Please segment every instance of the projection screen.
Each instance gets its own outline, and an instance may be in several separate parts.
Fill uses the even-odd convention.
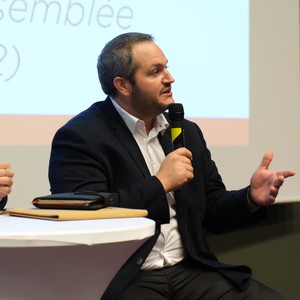
[[[118,34],[131,31],[145,32],[153,35],[157,44],[162,48],[169,60],[168,68],[174,77],[173,92],[175,100],[184,104],[186,118],[196,122],[202,130],[225,183],[229,189],[236,189],[248,185],[252,173],[258,166],[265,150],[273,150],[275,155],[271,168],[299,170],[300,105],[299,96],[299,3],[295,0],[287,1],[273,0],[262,1],[256,0],[216,0],[160,1],[155,0],[148,2],[129,0],[123,1],[79,0],[51,1],[16,0],[0,2],[0,85],[1,93],[0,122],[1,134],[0,161],[10,162],[15,173],[14,189],[10,198],[9,206],[29,204],[33,197],[49,193],[47,174],[50,144],[55,131],[69,119],[95,102],[105,98],[98,81],[96,67],[97,58],[105,43]],[[300,192],[296,177],[287,181],[281,192],[279,201],[295,201],[300,199]]]

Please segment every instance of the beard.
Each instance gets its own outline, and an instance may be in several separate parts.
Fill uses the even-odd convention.
[[[143,91],[136,85],[134,85],[131,98],[132,98],[132,107],[139,115],[148,117],[153,118],[157,116],[163,112],[169,107],[165,104],[160,101],[159,98],[152,95],[148,94]]]

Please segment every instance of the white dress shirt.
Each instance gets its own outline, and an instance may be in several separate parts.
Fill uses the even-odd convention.
[[[161,233],[155,245],[142,267],[142,269],[159,269],[166,266],[171,266],[181,261],[184,257],[184,252],[181,239],[178,230],[178,225],[176,215],[176,205],[173,192],[166,193],[170,212],[170,223],[161,225]],[[159,142],[158,137],[159,133],[163,134],[169,125],[163,114],[157,116],[155,123],[148,135],[147,134],[144,121],[140,120],[129,114],[124,110],[112,99],[112,102],[133,135],[144,157],[151,175],[155,175],[158,171],[165,156],[164,152]]]

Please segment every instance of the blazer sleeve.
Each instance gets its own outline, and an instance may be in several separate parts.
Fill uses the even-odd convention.
[[[66,126],[61,128],[56,134],[53,140],[49,168],[49,179],[52,193],[56,193],[76,191],[91,191],[114,192],[118,194],[119,201],[116,206],[139,209],[146,209],[148,212],[148,217],[160,223],[169,223],[169,210],[165,192],[161,183],[155,176],[143,176],[137,165],[117,138],[114,139],[113,134],[107,134],[99,136],[96,133],[93,137],[87,132],[79,132],[78,128],[74,128],[71,126]]]
[[[196,190],[199,198],[204,199],[205,208],[201,209],[204,211],[203,220],[204,227],[211,232],[220,233],[241,227],[243,227],[266,219],[267,215],[267,211],[264,207],[254,214],[250,212],[247,201],[247,196],[248,186],[238,190],[227,190],[219,173],[216,165],[211,156],[200,128],[194,124],[194,126],[190,124],[189,129],[185,131],[191,135],[186,137],[187,142],[191,139],[192,143],[188,145],[193,153],[193,159],[194,173],[197,178],[197,182],[191,182],[192,190]],[[193,196],[196,198],[197,194]]]
[[[2,198],[0,202],[0,209],[4,209],[5,206],[7,202],[7,195],[6,197]]]

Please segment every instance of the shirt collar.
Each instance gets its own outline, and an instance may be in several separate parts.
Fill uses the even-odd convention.
[[[112,97],[110,97],[111,100],[114,106],[122,118],[132,134],[134,134],[137,124],[141,122],[145,123],[143,121],[133,116],[120,107]],[[165,131],[169,126],[169,124],[165,117],[163,113],[162,113],[157,116],[152,130],[154,130],[157,134],[160,133],[163,135]]]

